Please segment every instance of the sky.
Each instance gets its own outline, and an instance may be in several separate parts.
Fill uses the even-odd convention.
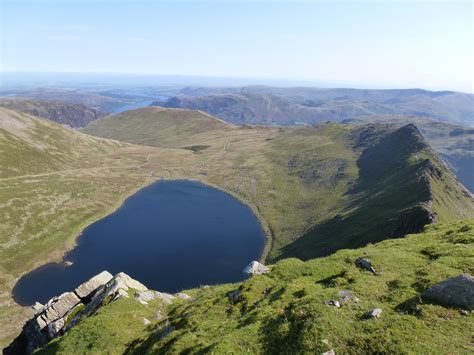
[[[178,75],[218,76],[242,78],[280,78],[362,85],[380,88],[416,87],[430,89],[444,89],[474,92],[474,1],[462,1],[374,1],[283,1],[257,0],[253,1],[145,0],[0,0],[1,21],[0,28],[0,71],[124,73]]]

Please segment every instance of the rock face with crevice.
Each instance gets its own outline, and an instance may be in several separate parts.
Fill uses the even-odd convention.
[[[148,300],[159,298],[171,302],[174,296],[149,290],[142,284],[124,273],[119,273],[113,277],[108,271],[104,271],[77,287],[73,292],[67,292],[48,301],[44,306],[40,307],[39,303],[35,304],[36,313],[31,319],[27,321],[21,333],[8,347],[3,350],[3,354],[31,354],[37,349],[43,347],[51,340],[63,334],[77,324],[81,318],[91,315],[99,308],[118,299],[129,296],[129,290],[133,290],[143,298]],[[149,298],[147,292],[152,293],[153,297]]]

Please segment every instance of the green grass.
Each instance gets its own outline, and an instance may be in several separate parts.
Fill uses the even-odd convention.
[[[189,302],[179,302],[169,307],[163,320],[155,321],[146,329],[135,320],[150,309],[133,300],[120,301],[103,308],[98,315],[85,320],[67,335],[48,346],[44,352],[75,353],[114,353],[118,351],[130,353],[321,353],[332,349],[337,353],[469,353],[473,351],[474,314],[464,316],[458,310],[421,302],[419,296],[423,290],[437,282],[462,273],[474,273],[474,219],[452,223],[431,225],[422,233],[395,240],[388,240],[356,250],[342,250],[328,257],[303,262],[297,259],[285,259],[271,266],[271,272],[267,275],[253,277],[241,283],[216,286],[186,291],[195,298]],[[340,290],[350,290],[361,299],[359,303],[348,302],[339,309],[325,305],[325,300],[336,299]],[[355,267],[354,262],[358,256],[369,257],[379,274],[375,275]],[[363,320],[364,312],[377,307],[383,311],[380,319]],[[229,298],[228,293],[237,289],[242,293],[233,303]],[[170,327],[175,330],[163,337],[163,330]]]
[[[60,261],[63,254],[74,246],[76,238],[85,227],[115,210],[131,194],[157,179],[196,179],[229,192],[250,206],[262,222],[268,238],[263,258],[274,261],[284,256],[313,257],[321,243],[331,249],[356,247],[389,237],[388,233],[397,226],[397,219],[426,200],[418,194],[429,186],[433,197],[432,209],[440,215],[440,221],[473,216],[473,200],[462,193],[458,184],[429,150],[398,156],[397,164],[382,166],[375,182],[367,183],[361,159],[368,146],[361,145],[360,141],[376,143],[387,139],[392,131],[380,126],[371,131],[346,125],[327,124],[303,128],[253,127],[234,127],[195,111],[146,108],[125,113],[94,122],[94,128],[102,122],[107,124],[99,129],[110,130],[111,136],[135,143],[145,143],[151,146],[140,146],[94,137],[70,130],[54,123],[0,108],[0,152],[0,165],[5,168],[0,171],[0,321],[0,344],[5,345],[13,338],[32,311],[14,304],[10,293],[20,276],[50,261]],[[418,180],[428,172],[427,166],[419,165],[426,159],[443,174],[431,174],[427,180]],[[398,146],[390,139],[386,148],[395,152],[404,147],[402,138]],[[392,220],[392,229],[378,229],[386,220]],[[196,153],[188,147],[205,147]],[[314,232],[329,225],[327,232]],[[114,119],[121,121],[114,127]]]

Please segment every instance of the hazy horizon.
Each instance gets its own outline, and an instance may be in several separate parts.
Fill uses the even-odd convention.
[[[469,1],[444,2],[399,1],[384,3],[377,1],[354,2],[300,1],[166,1],[154,2],[146,0],[133,1],[117,0],[108,1],[4,0],[1,6],[1,26],[1,72],[108,73],[126,75],[196,76],[204,77],[333,83],[337,86],[369,88],[416,88],[473,92],[473,4]]]
[[[188,75],[180,74],[140,73],[84,72],[22,72],[0,71],[0,89],[16,88],[21,86],[36,87],[62,87],[70,85],[87,85],[129,87],[155,86],[196,87],[233,87],[256,86],[291,87],[302,87],[328,89],[335,89],[342,88],[368,90],[415,90],[419,89],[430,91],[451,91],[465,93],[474,95],[474,92],[448,89],[441,87],[416,87],[373,85],[361,83],[332,80],[310,80],[286,78],[264,78],[221,76]]]

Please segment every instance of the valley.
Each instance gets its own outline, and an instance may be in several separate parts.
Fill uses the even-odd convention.
[[[31,316],[32,310],[19,307],[11,297],[11,290],[22,275],[48,262],[60,261],[65,253],[75,246],[76,238],[84,228],[116,210],[127,197],[158,179],[195,179],[228,192],[250,206],[261,222],[267,238],[262,260],[273,261],[288,257],[310,258],[327,255],[341,248],[353,248],[418,231],[427,223],[449,221],[473,216],[474,210],[472,197],[439,160],[414,126],[410,125],[398,129],[382,125],[358,126],[330,123],[307,127],[233,126],[199,111],[151,107],[126,112],[94,121],[83,130],[104,139],[68,129],[49,121],[6,109],[0,109],[2,135],[0,149],[10,153],[1,156],[3,169],[0,178],[2,229],[0,260],[1,322],[12,326],[2,327],[1,342],[6,345],[18,332],[24,320]],[[387,151],[397,153],[387,161]]]

